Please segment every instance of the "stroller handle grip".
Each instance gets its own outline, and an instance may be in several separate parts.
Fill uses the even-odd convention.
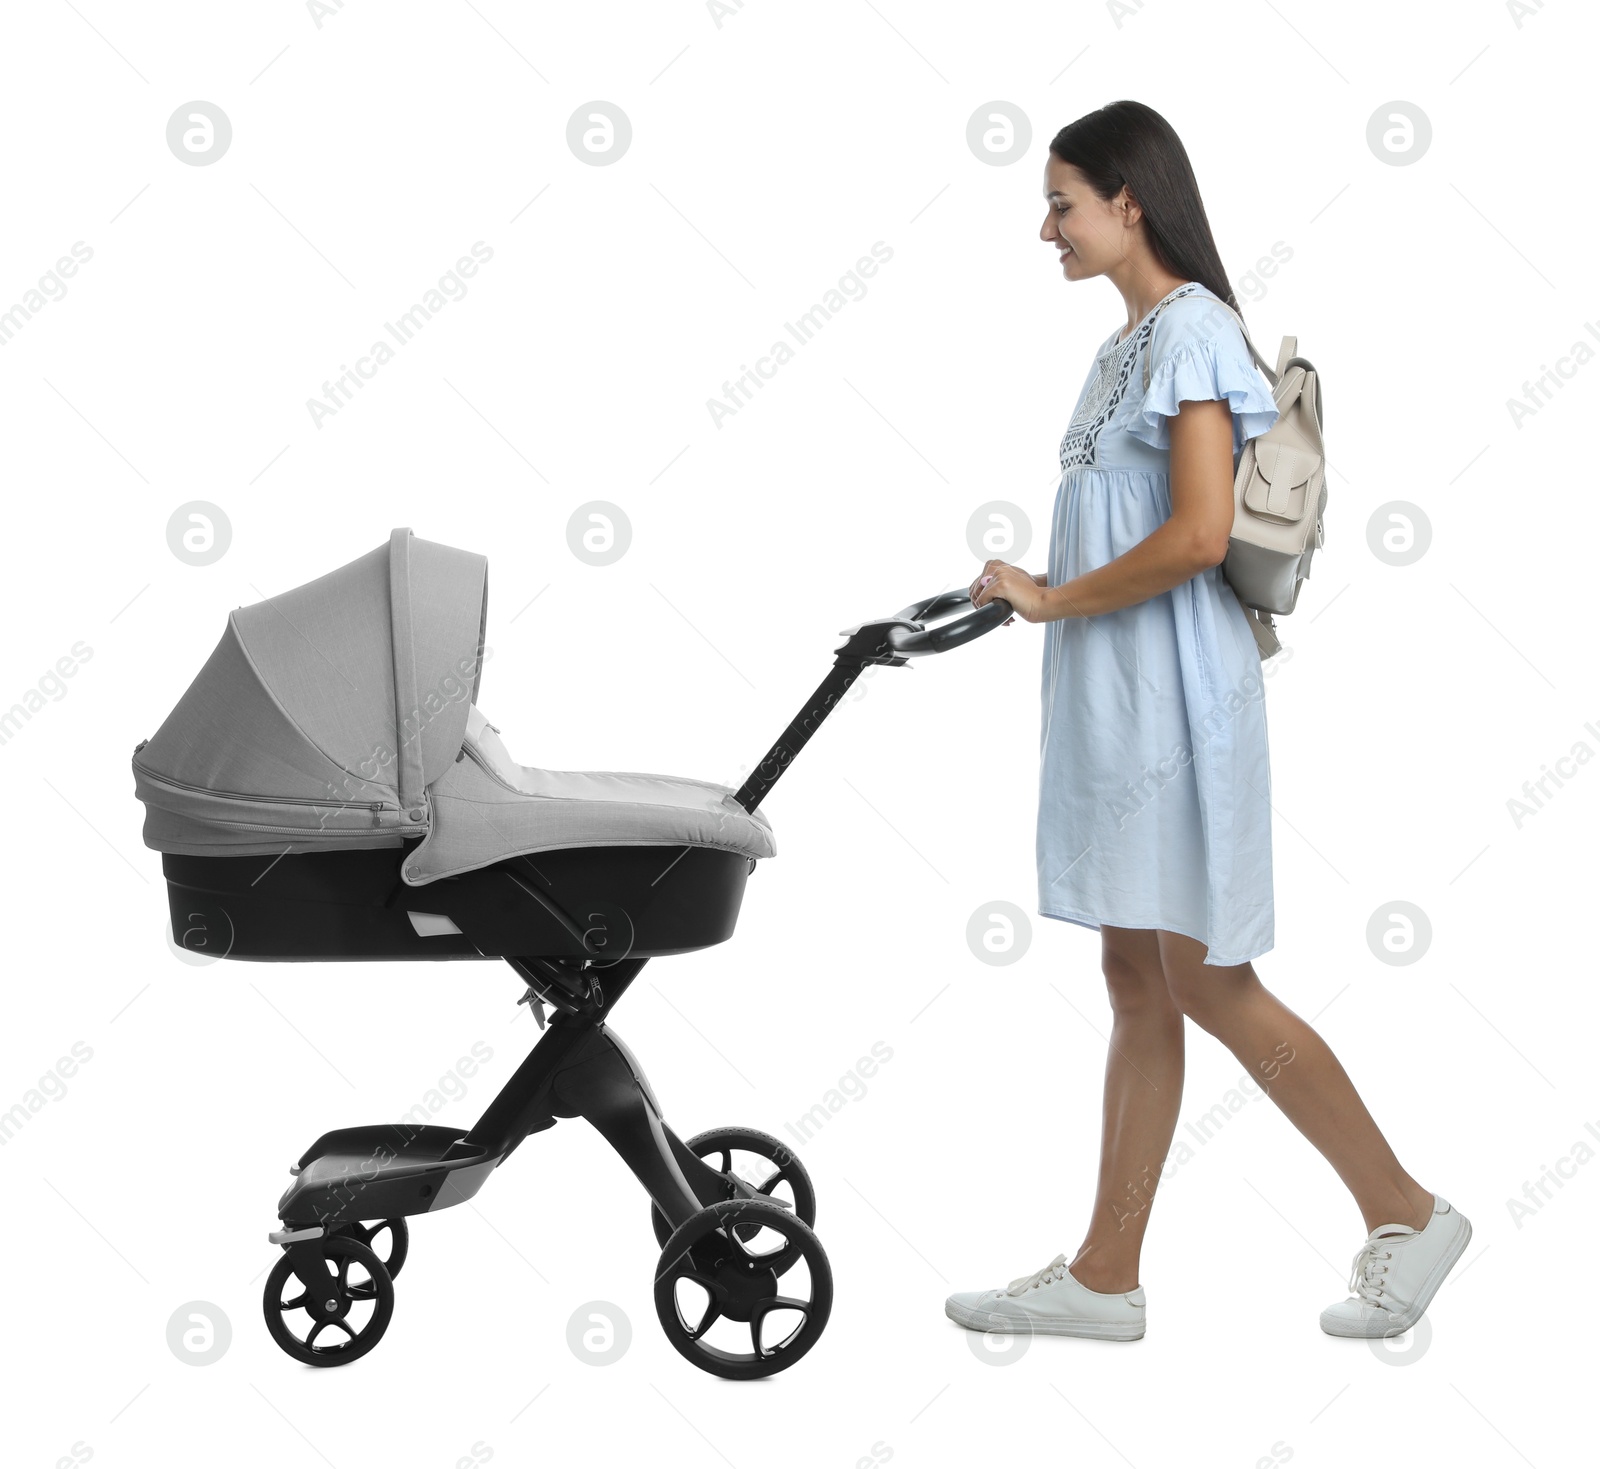
[[[890,639],[896,651],[907,656],[944,652],[976,639],[1007,620],[1013,613],[1012,604],[998,597],[980,608],[974,608],[968,590],[955,589],[906,607],[895,615],[895,621],[918,623],[918,631]],[[924,625],[930,620],[947,617],[960,609],[967,609],[964,615],[930,628]]]

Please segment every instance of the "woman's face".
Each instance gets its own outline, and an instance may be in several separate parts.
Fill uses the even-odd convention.
[[[1125,258],[1129,232],[1124,223],[1123,205],[1128,202],[1125,188],[1111,201],[1100,200],[1076,167],[1062,162],[1051,153],[1046,166],[1044,188],[1047,210],[1039,236],[1058,251],[1064,278],[1074,281],[1106,273]]]

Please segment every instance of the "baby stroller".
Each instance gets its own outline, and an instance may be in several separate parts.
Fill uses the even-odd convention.
[[[670,1127],[638,1063],[608,1021],[646,961],[717,945],[732,936],[748,874],[776,851],[771,825],[756,807],[866,664],[893,666],[966,643],[1011,615],[1001,600],[975,610],[961,589],[845,631],[831,671],[741,788],[645,773],[543,770],[517,765],[477,706],[487,612],[486,557],[413,537],[404,527],[370,553],[283,595],[232,612],[218,646],[156,734],[136,747],[132,762],[147,846],[161,852],[175,943],[198,954],[257,961],[504,960],[517,974],[542,1036],[472,1129],[395,1122],[327,1131],[298,1157],[269,1240],[283,1249],[266,1282],[263,1311],[272,1337],[295,1360],[330,1367],[364,1356],[386,1332],[409,1242],[407,1218],[466,1202],[529,1135],[581,1115],[617,1150],[649,1195],[660,1254],[653,1290],[659,1321],[675,1348],[701,1369],[726,1378],[762,1378],[791,1366],[819,1340],[831,1310],[831,1269],[814,1231],[815,1191],[798,1157],[778,1139],[745,1127],[721,1127],[682,1140]],[[733,1154],[751,1154],[771,1171],[754,1183],[734,1168]]]

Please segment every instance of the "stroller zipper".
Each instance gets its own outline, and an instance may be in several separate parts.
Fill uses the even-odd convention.
[[[398,805],[382,801],[373,802],[353,800],[339,801],[328,799],[280,796],[266,797],[219,790],[179,781],[157,773],[135,760],[133,764],[135,770],[146,779],[171,788],[224,799],[239,801],[254,805],[300,805],[323,808],[346,809],[368,809],[376,813],[388,809],[398,809]]]

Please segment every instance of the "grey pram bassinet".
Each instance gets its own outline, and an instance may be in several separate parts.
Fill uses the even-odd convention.
[[[510,954],[581,958],[608,944],[639,954],[675,953],[721,941],[731,934],[747,873],[777,850],[769,821],[714,782],[647,773],[547,770],[518,765],[476,705],[486,654],[487,558],[421,539],[399,528],[385,545],[299,588],[232,612],[216,649],[165,722],[132,757],[137,796],[146,804],[144,840],[164,855],[175,941],[197,951],[254,959],[500,958]]]

